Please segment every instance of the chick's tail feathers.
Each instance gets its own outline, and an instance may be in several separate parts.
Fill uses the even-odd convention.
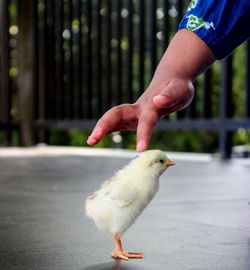
[[[95,208],[95,204],[94,197],[92,196],[90,196],[86,199],[85,204],[85,212],[88,217],[91,218],[93,217],[93,212]]]

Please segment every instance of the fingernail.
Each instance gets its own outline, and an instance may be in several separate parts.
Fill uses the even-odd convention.
[[[94,145],[98,143],[98,139],[90,138],[88,138],[87,143],[90,145]]]
[[[87,140],[87,144],[91,145],[93,143],[93,139],[91,139],[90,136]]]
[[[172,101],[168,96],[162,95],[161,94],[156,96],[153,99],[153,101],[157,106],[162,107],[168,107],[172,105]]]

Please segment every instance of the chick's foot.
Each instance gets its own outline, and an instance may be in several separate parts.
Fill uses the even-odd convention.
[[[143,258],[143,253],[133,252],[128,252],[123,250],[122,246],[121,241],[118,234],[114,234],[113,237],[115,244],[115,249],[111,254],[112,257],[122,259],[128,261],[128,259],[136,259]]]
[[[135,252],[129,252],[121,250],[119,250],[115,249],[111,254],[113,258],[117,258],[122,259],[128,261],[128,259],[138,259],[143,258],[143,253]]]
[[[143,253],[139,252],[131,252],[123,251],[128,258],[143,258]]]

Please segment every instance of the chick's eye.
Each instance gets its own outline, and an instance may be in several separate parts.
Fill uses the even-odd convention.
[[[160,159],[159,162],[163,164],[164,162],[164,160]]]

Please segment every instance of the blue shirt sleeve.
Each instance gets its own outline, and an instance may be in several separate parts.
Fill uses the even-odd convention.
[[[186,14],[179,25],[179,30],[185,28],[194,32],[212,49],[217,59],[221,59],[227,56],[238,46],[247,39],[250,37],[250,0],[191,0]]]

